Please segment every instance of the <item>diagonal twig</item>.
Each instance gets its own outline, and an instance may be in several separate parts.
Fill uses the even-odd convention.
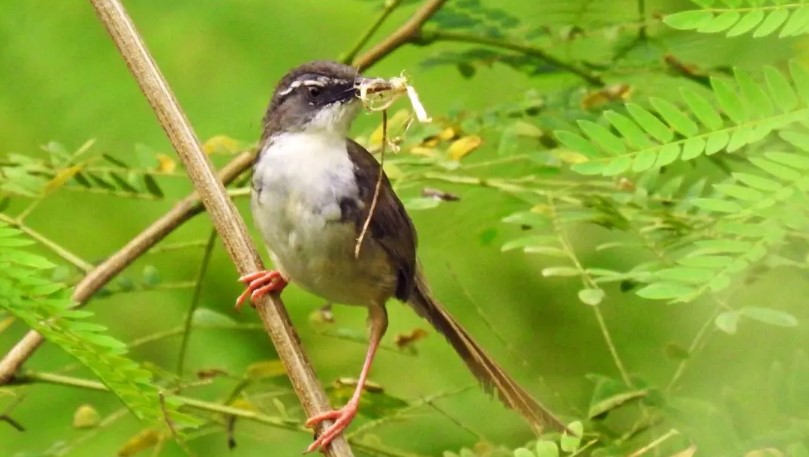
[[[201,149],[199,141],[165,80],[152,58],[120,0],[90,0],[97,14],[111,36],[183,163],[228,253],[241,275],[263,270],[264,266],[243,222],[222,183],[216,178],[209,159]],[[257,301],[256,308],[281,360],[284,364],[292,385],[307,415],[311,416],[327,411],[329,407],[327,398],[312,369],[284,307],[277,295],[268,295]],[[346,441],[338,436],[325,451],[326,456],[353,456],[352,452]],[[325,423],[320,427],[328,427],[331,423]]]
[[[394,51],[411,40],[418,35],[424,23],[432,17],[444,4],[448,0],[427,0],[415,13],[412,17],[399,28],[386,38],[360,57],[352,61],[352,66],[364,71],[387,55]]]

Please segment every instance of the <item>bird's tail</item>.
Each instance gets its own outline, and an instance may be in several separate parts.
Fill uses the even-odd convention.
[[[435,329],[445,337],[487,391],[491,392],[507,406],[521,413],[538,433],[547,426],[560,431],[568,430],[565,425],[521,387],[497,364],[491,359],[460,324],[445,310],[441,304],[434,300],[421,274],[417,274],[416,283],[408,302],[418,314],[430,322]]]

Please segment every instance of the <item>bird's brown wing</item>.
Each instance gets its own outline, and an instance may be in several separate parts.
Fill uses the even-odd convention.
[[[416,233],[414,227],[401,202],[394,192],[386,175],[383,174],[377,201],[365,239],[371,238],[387,252],[397,269],[397,287],[394,295],[400,300],[407,301],[414,287],[416,272]],[[344,219],[353,218],[357,227],[358,237],[370,210],[380,170],[379,164],[367,150],[353,140],[347,139],[348,153],[355,167],[354,171],[359,193],[363,206],[349,201],[340,202]]]

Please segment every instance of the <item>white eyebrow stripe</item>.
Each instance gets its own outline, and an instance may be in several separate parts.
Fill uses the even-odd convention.
[[[283,96],[289,94],[294,90],[302,85],[307,86],[313,86],[324,87],[328,84],[333,84],[337,85],[348,84],[349,82],[348,80],[340,79],[336,79],[324,76],[321,76],[316,79],[300,80],[292,82],[288,88],[281,92],[279,92],[279,96]]]

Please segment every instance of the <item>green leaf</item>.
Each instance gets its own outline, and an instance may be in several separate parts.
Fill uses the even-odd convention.
[[[602,174],[606,168],[606,164],[602,161],[588,161],[586,162],[576,163],[571,166],[571,170],[572,170],[583,175],[593,175]]]
[[[793,12],[779,34],[779,38],[799,35],[805,32],[807,25],[809,25],[809,7],[803,6],[793,11]]]
[[[723,194],[740,200],[755,202],[763,199],[763,193],[749,187],[746,187],[733,184],[715,184],[713,187]]]
[[[559,457],[559,450],[557,445],[555,442],[546,440],[538,440],[536,444],[535,452],[537,457]]]
[[[801,173],[795,170],[765,159],[758,157],[752,157],[748,160],[753,164],[774,176],[783,180],[790,181],[795,181],[801,178]]]
[[[146,174],[143,178],[146,189],[148,193],[158,198],[163,198],[164,196],[162,189],[159,186],[154,178],[150,175]]]
[[[574,434],[572,435],[565,431],[560,439],[560,447],[563,452],[573,453],[579,449],[581,442],[581,438],[583,434],[583,426],[581,422],[577,421],[568,424],[567,428]]]
[[[534,211],[519,211],[503,218],[502,222],[513,224],[525,225],[532,227],[545,227],[550,225],[550,221],[546,216]]]
[[[697,256],[691,256],[682,258],[677,260],[678,264],[688,267],[715,269],[723,268],[732,262],[732,258],[727,256],[705,255],[701,255]]]
[[[669,164],[673,162],[677,159],[680,154],[680,146],[675,143],[670,143],[662,146],[659,152],[655,167],[662,167]]]
[[[762,37],[770,35],[782,25],[789,17],[789,11],[784,8],[777,8],[770,12],[753,34],[754,38]]]
[[[556,243],[556,237],[547,235],[533,235],[508,241],[501,246],[501,252],[517,249],[521,249],[530,246],[544,245],[550,243]]]
[[[746,318],[775,326],[786,327],[794,327],[798,325],[798,320],[790,314],[786,312],[770,308],[760,307],[745,307],[739,310],[740,314]]]
[[[535,457],[535,456],[530,450],[523,448],[519,448],[514,450],[514,457]]]
[[[704,282],[706,278],[713,276],[713,271],[709,269],[688,267],[671,267],[654,272],[655,277],[656,277],[663,281],[669,281],[689,283],[699,284]]]
[[[582,273],[580,270],[574,267],[560,266],[555,266],[553,267],[547,267],[542,270],[541,274],[545,277],[553,277],[558,276],[563,277],[578,276]]]
[[[658,282],[650,284],[637,291],[637,294],[643,298],[655,300],[670,299],[679,299],[691,294],[696,291],[693,287],[677,282]]]
[[[783,186],[779,183],[770,179],[759,176],[741,172],[735,172],[731,174],[736,180],[752,188],[768,192],[774,192],[780,190]]]
[[[755,113],[755,117],[764,118],[772,116],[774,112],[774,107],[770,99],[765,92],[761,85],[754,81],[749,73],[738,68],[734,70],[736,81],[741,91],[743,99],[750,105],[749,107],[752,112]]]
[[[655,109],[666,122],[675,130],[687,137],[696,136],[699,132],[697,124],[671,103],[663,99],[652,97],[649,101]]]
[[[737,332],[739,318],[740,316],[738,312],[734,311],[726,311],[721,313],[717,316],[715,320],[715,324],[717,328],[727,334],[732,335]]]
[[[803,65],[794,60],[790,61],[790,71],[792,78],[792,80],[799,95],[805,105],[809,105],[809,73]]]
[[[757,26],[763,21],[765,14],[763,10],[757,9],[749,12],[742,17],[727,33],[727,37],[733,37],[745,34]]]
[[[683,88],[681,94],[688,107],[698,120],[710,130],[719,130],[724,124],[720,115],[708,101],[694,91]]]
[[[580,120],[577,123],[582,130],[588,137],[599,145],[605,150],[611,154],[616,155],[623,154],[627,151],[625,145],[621,139],[615,136],[605,127],[590,121]]]
[[[809,170],[809,157],[797,154],[780,152],[767,152],[763,155],[774,162],[794,168],[804,170]]]
[[[632,390],[630,391],[622,391],[606,397],[600,398],[596,401],[591,401],[588,412],[588,418],[596,418],[627,404],[646,397],[649,393],[645,390]]]
[[[632,165],[632,172],[640,172],[645,171],[655,166],[658,159],[657,155],[654,151],[646,149],[641,151],[636,155]],[[675,145],[674,151],[680,152],[679,150]],[[676,155],[674,155],[674,159],[676,159]]]
[[[639,149],[650,148],[654,146],[654,144],[637,124],[627,117],[614,111],[608,110],[603,115],[620,134],[624,138],[633,146]]]
[[[662,122],[654,115],[639,105],[631,103],[627,103],[626,108],[631,117],[636,121],[638,125],[642,128],[654,138],[662,143],[667,143],[673,140],[674,136],[673,132]]]
[[[780,110],[784,112],[788,112],[795,108],[797,104],[797,96],[787,79],[780,71],[771,66],[764,66],[764,74],[771,97]]]
[[[703,138],[697,137],[686,139],[683,146],[683,150],[681,158],[684,161],[691,160],[699,156],[704,152],[706,144]]]
[[[556,247],[550,246],[532,245],[534,246],[527,246],[522,250],[526,253],[531,254],[538,254],[552,257],[561,258],[565,258],[569,257],[567,252],[562,249]]]
[[[554,132],[555,137],[561,144],[570,149],[581,153],[589,158],[595,158],[603,156],[601,152],[594,144],[577,134],[567,131],[559,130]]]
[[[605,295],[604,290],[599,288],[587,288],[579,290],[578,295],[578,299],[585,304],[593,306],[599,305],[603,299]]]
[[[737,11],[733,10],[729,10],[721,13],[716,16],[710,21],[705,23],[696,30],[701,33],[713,33],[725,31],[739,21],[741,14]]]
[[[28,252],[15,250],[14,251],[5,252],[5,259],[20,266],[29,267],[37,269],[49,269],[55,266],[53,263],[43,257]]]
[[[197,308],[192,315],[192,322],[193,326],[232,326],[236,325],[236,321],[230,317],[222,313],[206,308]]]
[[[689,30],[698,29],[713,21],[714,16],[712,12],[700,9],[680,12],[665,16],[663,22],[670,27],[680,30]]]
[[[430,197],[416,197],[418,198],[413,198],[403,201],[404,205],[408,210],[412,210],[414,211],[431,209],[436,207],[440,205],[441,201],[439,199]]]
[[[712,77],[710,81],[715,94],[720,105],[725,113],[735,122],[741,124],[749,119],[749,113],[731,84],[727,80],[720,78]]]
[[[631,167],[632,163],[632,158],[626,154],[622,156],[618,156],[609,161],[603,169],[602,174],[606,176],[613,176],[621,174],[627,171]]]
[[[709,135],[706,141],[705,152],[706,155],[711,155],[721,150],[726,147],[730,139],[729,135],[727,131],[722,130],[720,131],[714,132]]]
[[[155,287],[160,284],[161,280],[159,272],[153,265],[145,265],[141,273],[141,276],[144,286],[149,287]]]
[[[711,211],[726,213],[735,213],[741,211],[742,207],[738,203],[731,201],[712,198],[697,198],[692,202],[696,206]]]
[[[752,244],[748,241],[725,239],[713,239],[711,240],[699,240],[694,243],[697,248],[699,253],[735,253],[743,253],[752,249]]]

